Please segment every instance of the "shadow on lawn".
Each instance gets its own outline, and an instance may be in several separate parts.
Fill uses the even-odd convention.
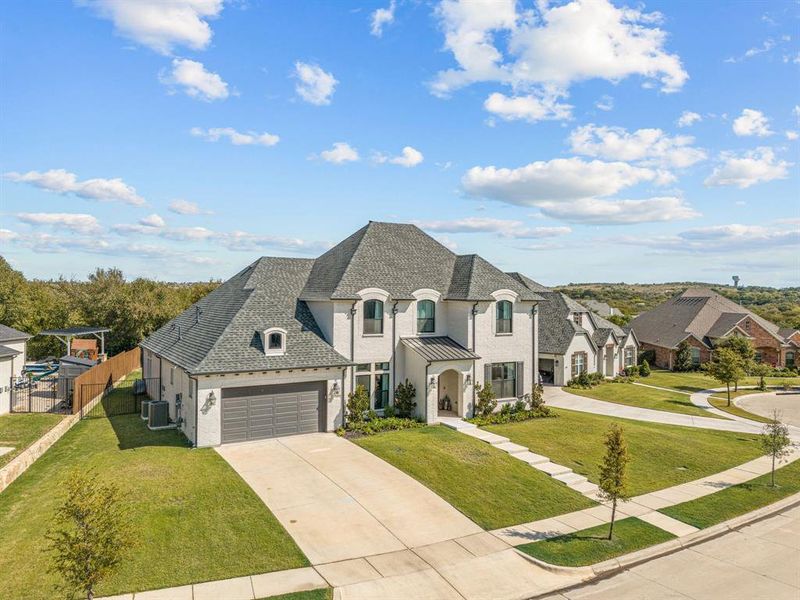
[[[147,423],[136,414],[109,416],[107,418],[118,440],[118,449],[127,450],[145,447],[167,447],[186,448],[190,443],[179,430],[170,430],[152,431],[147,428]]]

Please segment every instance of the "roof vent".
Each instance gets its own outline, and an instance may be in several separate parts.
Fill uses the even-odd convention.
[[[195,317],[195,324],[199,324],[200,320],[200,316],[202,313],[202,311],[199,306],[196,306]]]
[[[177,325],[177,337],[179,341],[182,339],[181,332],[181,326],[179,325]]]

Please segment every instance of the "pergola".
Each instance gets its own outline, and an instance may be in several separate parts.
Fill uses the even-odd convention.
[[[104,333],[112,330],[110,328],[96,327],[70,327],[70,328],[46,330],[39,332],[40,335],[45,335],[54,336],[66,345],[67,350],[66,354],[70,356],[72,338],[85,335],[93,335],[99,339],[101,347],[100,353],[105,355],[104,346]]]

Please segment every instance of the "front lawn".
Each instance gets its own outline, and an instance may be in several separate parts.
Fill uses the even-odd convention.
[[[637,518],[631,517],[620,520],[615,523],[612,540],[606,539],[610,525],[606,524],[565,535],[519,546],[517,549],[538,559],[553,565],[576,567],[591,565],[673,539],[674,535]]]
[[[484,429],[509,438],[514,442],[530,448],[533,452],[547,456],[554,462],[567,466],[597,483],[600,463],[604,452],[604,436],[612,422],[618,422],[623,428],[631,459],[629,466],[629,491],[633,496],[680,484],[722,471],[753,459],[761,455],[756,435],[751,435],[622,419],[560,409],[552,409],[558,418],[532,420],[526,422],[489,426]]]
[[[663,370],[653,370],[650,376],[639,380],[642,383],[689,392],[696,392],[708,389],[723,388],[725,385],[700,371],[684,372],[675,372]],[[800,384],[800,377],[765,377],[765,385],[781,387],[785,384],[796,385]],[[739,382],[739,386],[749,386],[758,385],[759,377],[747,377]]]
[[[0,467],[4,466],[42,436],[63,419],[63,415],[47,413],[16,413],[0,416],[0,446],[14,447],[12,451],[0,456]]]
[[[589,507],[595,503],[525,463],[486,443],[442,426],[430,426],[425,428],[382,433],[352,441],[410,475],[432,490],[483,528],[492,529],[538,520]],[[556,419],[536,419],[543,422]]]
[[[669,391],[625,383],[602,383],[590,389],[572,388],[563,388],[567,392],[586,397],[625,405],[670,412],[715,418],[722,418],[693,404],[687,394],[676,391]],[[650,384],[647,380],[643,378],[642,383]]]
[[[776,470],[776,488],[770,485],[770,474],[763,475],[748,482],[742,483],[694,500],[661,509],[660,512],[698,528],[705,528],[771,504],[800,491],[800,460],[796,460],[788,465]]]
[[[63,493],[62,483],[71,471],[95,471],[102,480],[117,484],[131,505],[137,544],[112,578],[98,589],[98,597],[306,566],[308,562],[278,521],[238,474],[212,449],[189,449],[185,438],[175,430],[150,432],[137,415],[84,419],[70,430],[0,496],[0,598],[11,600],[49,599],[55,597],[54,585],[59,579],[50,572],[44,536]]]
[[[772,421],[765,417],[760,416],[745,410],[733,404],[733,399],[737,397],[753,393],[764,393],[757,390],[741,390],[735,393],[732,392],[731,397],[732,401],[730,406],[727,405],[727,398],[722,398],[715,396],[711,396],[707,399],[711,405],[718,409],[731,414],[758,422],[765,423]]]

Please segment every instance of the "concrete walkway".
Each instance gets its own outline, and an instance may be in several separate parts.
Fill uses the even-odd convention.
[[[482,529],[433,492],[403,472],[358,446],[331,433],[319,433],[222,446],[216,450],[247,482],[270,509],[314,565],[403,550],[479,533]]]
[[[734,420],[726,413],[722,413],[727,420],[695,416],[630,406],[597,400],[572,394],[558,387],[550,386],[544,388],[544,400],[550,406],[577,411],[627,419],[674,425],[743,433],[761,433],[762,425],[746,420]]]

